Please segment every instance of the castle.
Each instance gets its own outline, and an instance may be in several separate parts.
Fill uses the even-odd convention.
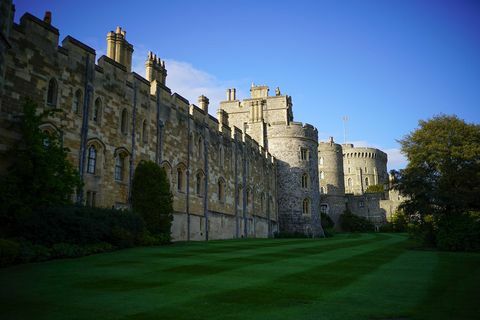
[[[142,159],[154,161],[166,170],[174,197],[174,217],[171,234],[174,240],[200,240],[251,237],[269,237],[279,231],[291,233],[298,232],[314,236],[323,234],[319,211],[324,211],[335,220],[347,207],[354,213],[368,217],[378,225],[384,222],[387,215],[395,210],[397,204],[383,194],[364,194],[369,185],[388,184],[387,155],[378,149],[360,148],[328,142],[318,142],[318,130],[311,125],[293,121],[292,99],[277,88],[274,95],[269,95],[269,87],[252,85],[250,98],[238,100],[235,89],[228,89],[226,100],[221,102],[215,118],[209,114],[209,99],[201,95],[196,106],[167,86],[167,69],[164,62],[152,52],[148,54],[145,64],[145,78],[132,71],[133,45],[127,41],[126,32],[119,27],[107,34],[107,54],[96,59],[96,50],[70,36],[65,37],[59,46],[59,31],[52,25],[50,12],[42,20],[28,13],[22,16],[19,24],[13,23],[14,7],[9,0],[0,0],[0,29],[0,169],[4,170],[10,161],[5,152],[21,138],[16,128],[16,121],[26,97],[32,98],[42,109],[57,108],[63,110],[47,118],[40,129],[59,134],[65,147],[69,149],[69,159],[78,169],[85,188],[77,196],[77,201],[93,206],[125,208],[129,206],[129,192],[135,168]]]

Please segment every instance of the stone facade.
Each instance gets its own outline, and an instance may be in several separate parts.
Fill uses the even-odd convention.
[[[40,110],[57,108],[61,110],[46,120],[41,129],[58,133],[62,137],[63,145],[69,149],[68,158],[78,169],[84,182],[84,190],[79,193],[77,200],[90,205],[121,208],[129,206],[129,192],[135,166],[142,160],[153,160],[166,169],[174,199],[174,217],[172,235],[174,240],[195,240],[270,236],[278,229],[276,184],[276,159],[245,132],[208,114],[209,99],[201,95],[197,105],[192,104],[180,95],[172,92],[166,85],[167,73],[164,62],[151,52],[146,59],[146,79],[130,71],[133,46],[127,42],[126,32],[120,28],[107,34],[107,55],[97,59],[95,50],[68,35],[59,45],[59,32],[51,23],[50,14],[42,20],[27,13],[21,17],[19,24],[13,24],[13,15],[2,8],[13,8],[8,1],[2,1],[1,21],[11,21],[10,30],[2,24],[1,71],[5,71],[1,78],[2,88],[0,118],[1,169],[5,170],[9,160],[4,152],[21,138],[16,129],[16,116],[20,114],[25,98],[29,97],[38,104]]]
[[[355,213],[380,221],[380,214],[396,210],[385,196],[364,196],[367,184],[386,184],[386,154],[377,149],[342,146],[332,141],[319,143],[317,129],[311,125],[293,121],[292,99],[277,88],[273,96],[266,85],[251,85],[249,98],[238,100],[234,88],[228,89],[226,100],[221,102],[215,118],[209,114],[209,99],[201,95],[196,106],[168,88],[166,63],[151,52],[145,59],[145,78],[131,71],[134,46],[128,42],[126,32],[120,28],[107,33],[107,54],[98,58],[94,49],[68,35],[59,45],[59,31],[52,25],[50,12],[42,20],[27,13],[21,17],[19,24],[12,23],[14,8],[9,0],[0,0],[0,150],[0,172],[13,160],[6,157],[8,149],[21,139],[16,125],[26,97],[38,103],[40,110],[61,109],[45,120],[40,129],[59,134],[65,147],[69,149],[68,159],[77,167],[85,187],[78,193],[76,201],[95,206],[128,208],[131,182],[135,168],[141,160],[153,160],[166,170],[174,197],[174,217],[172,233],[173,240],[200,240],[251,237],[270,237],[275,232],[302,233],[314,236],[323,234],[319,211],[326,211],[337,223],[339,215],[348,207]]]

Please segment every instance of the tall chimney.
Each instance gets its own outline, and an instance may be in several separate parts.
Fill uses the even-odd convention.
[[[43,21],[46,23],[50,25],[52,20],[52,16],[51,11],[46,11],[44,17]]]
[[[208,113],[209,100],[206,96],[202,95],[198,98],[198,103],[200,108],[204,111],[207,116]]]

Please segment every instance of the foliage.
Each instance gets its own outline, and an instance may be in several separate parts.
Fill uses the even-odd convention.
[[[10,151],[14,161],[5,176],[0,177],[0,216],[1,233],[5,233],[11,223],[14,216],[24,215],[28,218],[34,208],[44,208],[50,206],[66,205],[71,203],[71,198],[77,188],[81,186],[79,175],[73,166],[67,159],[67,149],[63,148],[60,137],[55,133],[42,132],[39,128],[45,118],[57,110],[49,110],[37,115],[37,106],[31,100],[27,100],[24,105],[20,123],[20,129],[22,137],[21,142]]]
[[[367,219],[363,217],[354,214],[347,210],[342,214],[341,214],[339,219],[341,228],[343,231],[350,232],[370,232],[375,230],[374,225]]]
[[[282,239],[287,238],[310,238],[305,233],[299,232],[275,232],[274,234],[274,238]]]
[[[0,239],[0,267],[12,264],[17,258],[19,254],[20,246],[18,243],[10,240],[4,239]]]
[[[480,251],[480,212],[469,212],[464,214],[444,216],[439,222],[438,228],[437,239],[436,239],[438,248],[442,250],[455,251]]]
[[[326,237],[330,237],[334,236],[335,232],[334,228],[335,224],[331,217],[326,213],[322,212],[321,213],[321,224],[324,231]]]
[[[392,227],[394,232],[405,232],[407,231],[408,221],[407,216],[400,210],[398,210],[393,214],[392,219]]]
[[[475,124],[468,124],[454,116],[441,115],[427,121],[420,121],[418,129],[406,136],[401,141],[402,153],[406,155],[409,162],[406,168],[397,173],[396,186],[403,194],[409,197],[405,202],[404,208],[407,214],[418,214],[422,215],[433,214],[457,214],[480,208],[480,159],[480,126]]]
[[[383,193],[384,191],[384,186],[380,184],[376,184],[378,185],[372,185],[368,186],[366,190],[365,189],[365,193]]]
[[[146,224],[147,229],[154,235],[170,235],[171,231],[171,223],[173,219],[172,213],[173,211],[172,203],[173,205],[172,195],[170,191],[170,186],[165,171],[152,161],[143,161],[136,168],[132,184],[132,207],[134,211],[139,213],[143,218]]]
[[[455,116],[441,115],[427,121],[419,121],[419,128],[403,138],[400,142],[402,147],[402,153],[406,155],[409,162],[406,168],[394,173],[395,186],[402,194],[407,196],[401,207],[410,220],[410,231],[412,235],[429,246],[439,245],[446,248],[464,248],[463,241],[460,237],[446,237],[447,233],[453,231],[460,233],[471,232],[463,222],[466,211],[480,211],[480,144],[480,126],[475,124],[469,124]],[[453,238],[461,242],[456,245],[452,244]],[[456,225],[453,229],[445,221]],[[461,227],[467,228],[461,231],[455,229]],[[476,237],[480,238],[480,233],[476,233]],[[437,243],[441,235],[442,242]]]

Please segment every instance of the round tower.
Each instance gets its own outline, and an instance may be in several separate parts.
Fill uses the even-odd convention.
[[[271,124],[268,128],[268,151],[277,158],[277,181],[278,187],[277,194],[280,231],[288,233],[300,233],[310,235],[323,235],[319,217],[319,201],[318,162],[318,132],[312,125],[295,122],[285,123],[285,122]]]
[[[369,186],[376,185],[384,185],[388,184],[387,162],[387,154],[380,150],[375,148],[359,147],[354,147],[353,144],[346,144],[342,146],[343,153],[345,193],[363,194]]]
[[[339,216],[345,211],[345,189],[344,180],[343,157],[342,146],[334,142],[333,137],[330,137],[329,142],[319,142],[318,151],[318,167],[319,175],[320,197],[320,211],[329,215],[338,227]]]

